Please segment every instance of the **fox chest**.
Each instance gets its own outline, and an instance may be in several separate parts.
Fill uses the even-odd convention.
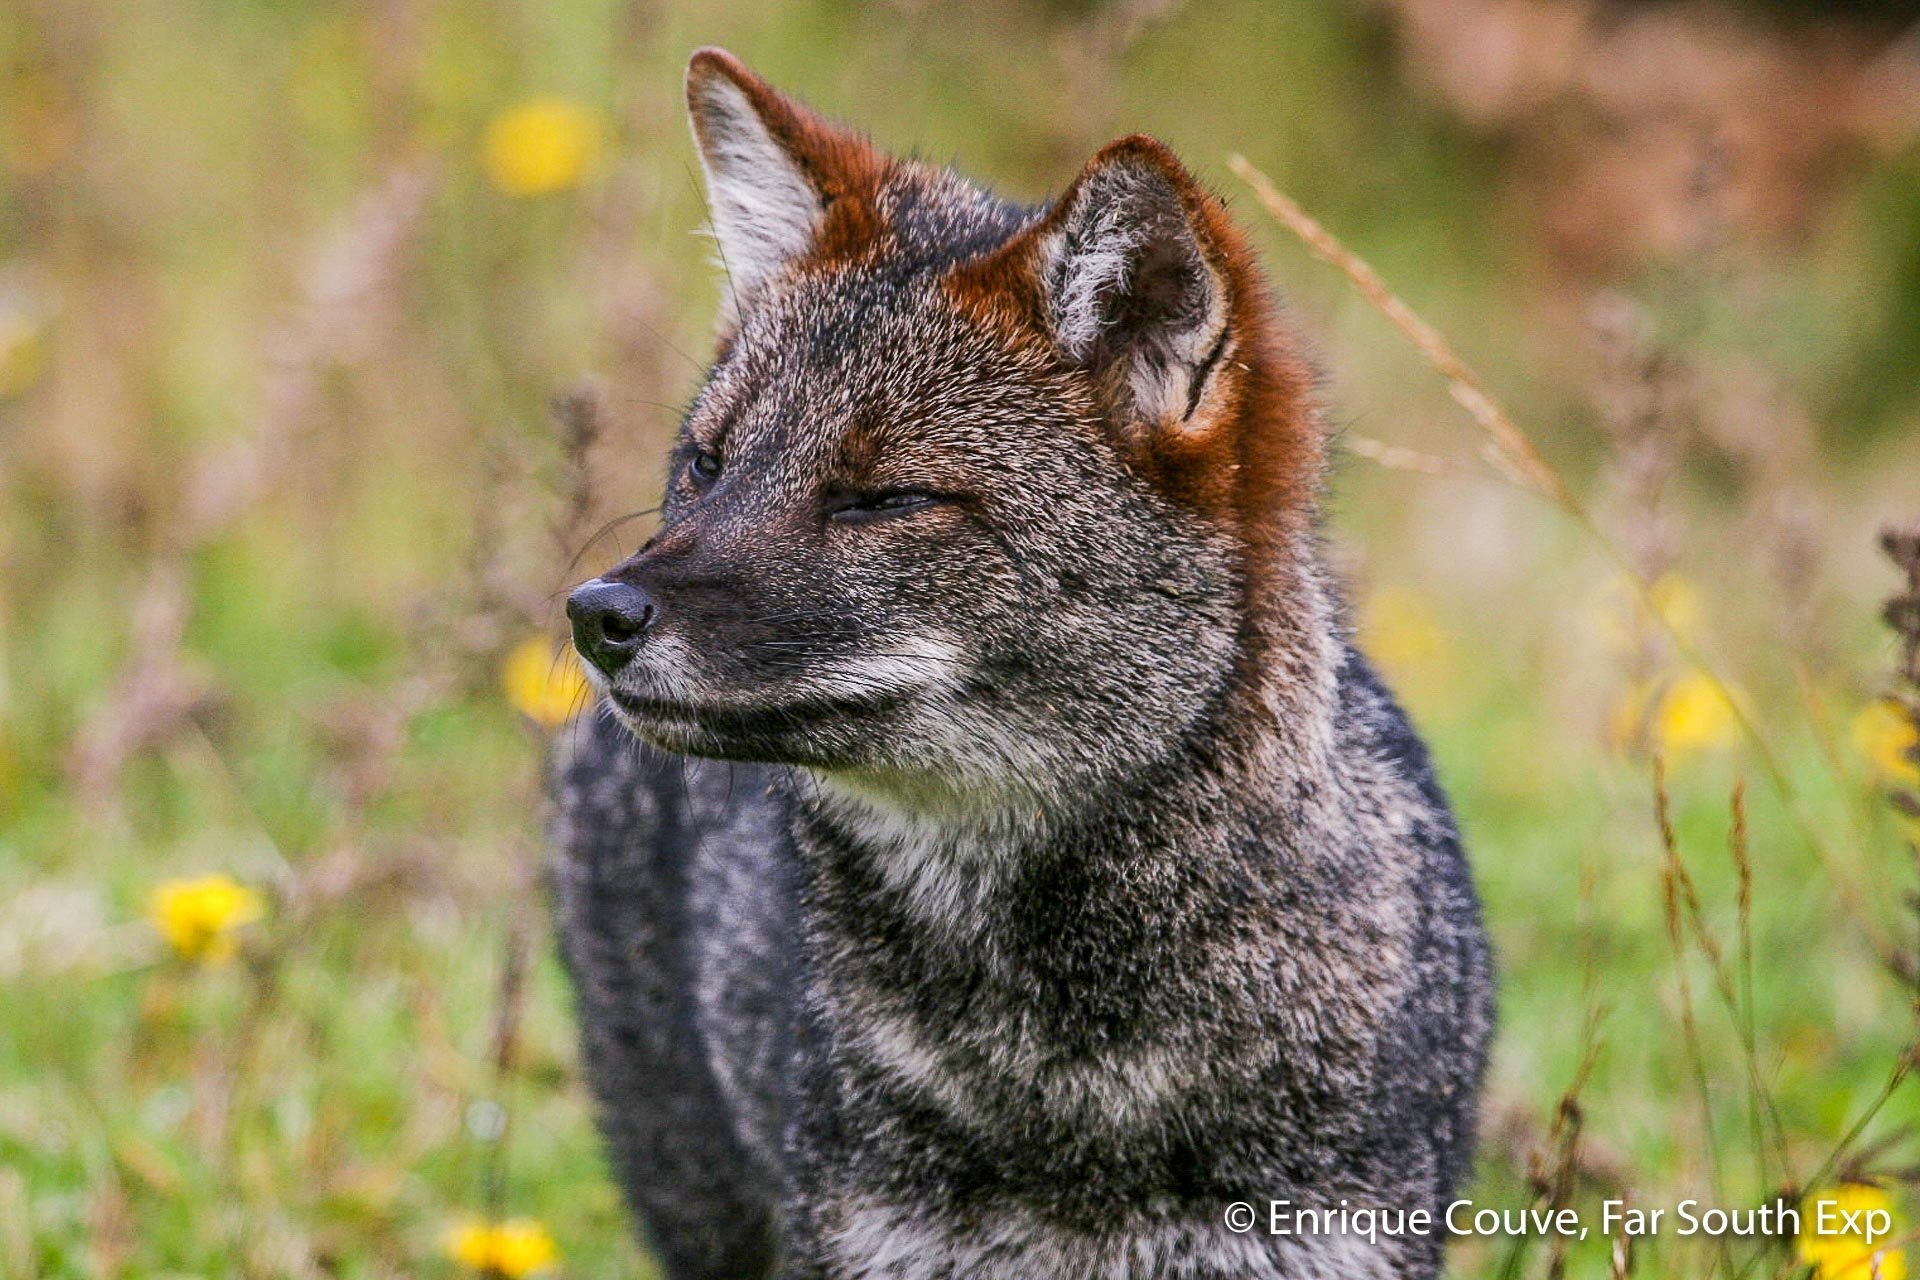
[[[966,1128],[1067,1129],[1077,1142],[1157,1123],[1206,1088],[1227,1063],[1214,1045],[1201,1052],[1202,1027],[1144,1023],[1129,1034],[1100,1044],[1064,1009],[982,1000],[960,1003],[934,1020],[919,1017],[907,1003],[876,1000],[852,1009],[836,1031],[840,1067],[898,1099],[933,1108]]]

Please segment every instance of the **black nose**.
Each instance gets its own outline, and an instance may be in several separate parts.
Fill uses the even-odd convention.
[[[655,617],[656,609],[645,592],[627,584],[594,579],[573,590],[566,605],[576,647],[600,670],[611,676],[630,661],[639,648],[645,631]]]

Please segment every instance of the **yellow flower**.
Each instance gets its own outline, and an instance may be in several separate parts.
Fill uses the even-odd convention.
[[[1920,764],[1912,754],[1920,744],[1920,728],[1905,707],[1888,697],[1872,702],[1857,715],[1852,726],[1855,746],[1882,780],[1895,785],[1920,786]]]
[[[1651,585],[1649,593],[1654,611],[1664,624],[1683,639],[1690,641],[1699,634],[1704,611],[1698,589],[1690,580],[1670,572],[1662,576]]]
[[[517,709],[543,727],[551,729],[564,723],[585,706],[589,699],[588,685],[572,646],[557,646],[544,638],[534,637],[520,643],[507,656],[502,666],[501,679],[507,699]]]
[[[550,1268],[557,1260],[557,1247],[544,1225],[532,1219],[513,1219],[496,1223],[471,1220],[450,1229],[445,1240],[446,1254],[457,1262],[476,1271],[513,1280]]]
[[[1702,673],[1691,672],[1664,684],[1634,684],[1625,689],[1608,714],[1608,736],[1616,750],[1656,749],[1669,758],[1734,744],[1741,734],[1737,708],[1714,682]]]
[[[148,904],[148,919],[179,955],[213,966],[229,963],[238,952],[238,931],[265,916],[265,901],[259,893],[219,873],[196,879],[169,880],[154,889]]]
[[[1644,596],[1623,578],[1610,583],[1593,614],[1598,628],[1617,651],[1631,652],[1639,646],[1644,636],[1661,624],[1688,644],[1698,639],[1705,611],[1699,590],[1692,581],[1676,573],[1667,573],[1650,583]]]
[[[1384,588],[1370,595],[1360,626],[1362,650],[1389,672],[1399,678],[1411,678],[1422,673],[1440,678],[1451,671],[1451,637],[1439,621],[1427,600],[1416,592],[1402,588]]]
[[[9,311],[0,305],[0,399],[16,396],[26,391],[38,380],[46,361],[46,338],[44,328],[33,316],[20,311]]]
[[[1701,673],[1690,672],[1675,680],[1666,688],[1653,712],[1650,727],[1654,741],[1664,754],[1675,756],[1730,745],[1739,738],[1739,723],[1735,707],[1718,685]]]
[[[529,197],[577,187],[597,159],[601,143],[601,118],[589,108],[557,97],[526,100],[496,115],[487,129],[483,150],[484,170],[495,188],[510,196]]]
[[[1891,1199],[1882,1189],[1864,1184],[1846,1183],[1808,1196],[1801,1206],[1801,1228],[1796,1245],[1800,1261],[1813,1267],[1816,1280],[1906,1280],[1904,1251],[1888,1246],[1898,1229]]]

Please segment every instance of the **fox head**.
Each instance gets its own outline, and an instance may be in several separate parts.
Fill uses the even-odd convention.
[[[636,733],[676,753],[787,763],[903,800],[1038,799],[1153,761],[1196,733],[1236,700],[1306,674],[1326,623],[1309,550],[1323,446],[1308,369],[1278,325],[1251,252],[1217,200],[1158,141],[1135,135],[1101,149],[1057,201],[1036,209],[1003,201],[950,172],[889,156],[778,93],[726,53],[708,48],[692,56],[686,91],[725,288],[717,355],[673,448],[660,529],[635,555],[575,591],[568,605],[577,643],[615,712]]]

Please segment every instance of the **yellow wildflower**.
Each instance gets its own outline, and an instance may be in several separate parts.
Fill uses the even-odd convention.
[[[44,327],[37,318],[22,311],[6,309],[0,299],[0,399],[16,396],[26,391],[38,380],[46,361],[46,337]]]
[[[559,98],[538,98],[525,101],[497,114],[487,129],[483,150],[484,170],[495,188],[510,196],[531,197],[576,187],[597,160],[602,139],[600,116],[585,106]]]
[[[1654,612],[1664,624],[1683,639],[1690,641],[1699,635],[1704,612],[1699,590],[1692,581],[1678,574],[1671,573],[1660,576],[1648,589]]]
[[[1854,1183],[1846,1183],[1808,1196],[1800,1207],[1801,1227],[1797,1242],[1799,1261],[1813,1267],[1816,1280],[1905,1280],[1906,1270],[1903,1250],[1890,1246],[1897,1224],[1891,1198],[1878,1187]]]
[[[1720,687],[1700,672],[1689,672],[1673,681],[1662,694],[1653,712],[1650,727],[1654,741],[1664,754],[1677,757],[1699,750],[1729,746],[1739,737],[1739,723],[1735,707]]]
[[[1705,609],[1697,586],[1689,579],[1674,572],[1660,576],[1648,586],[1644,596],[1623,578],[1609,584],[1593,615],[1598,628],[1617,651],[1634,652],[1648,632],[1665,628],[1690,645],[1700,636]]]
[[[1735,704],[1705,675],[1694,671],[1663,684],[1634,684],[1627,687],[1609,711],[1608,738],[1618,750],[1654,749],[1671,759],[1703,750],[1729,746],[1738,740],[1740,728]]]
[[[502,686],[511,705],[543,727],[551,729],[565,723],[589,701],[588,687],[577,656],[570,645],[558,646],[543,638],[535,637],[519,643],[506,657],[501,670]]]
[[[558,1258],[556,1245],[544,1225],[535,1220],[522,1218],[492,1223],[472,1219],[448,1231],[445,1241],[446,1254],[462,1265],[487,1275],[502,1276],[515,1280],[552,1267]]]
[[[194,879],[169,880],[159,885],[151,895],[148,907],[148,920],[178,954],[186,958],[215,966],[228,963],[237,955],[239,930],[265,916],[265,902],[261,894],[220,873]]]
[[[1871,702],[1853,721],[1853,737],[1856,747],[1882,780],[1895,785],[1920,786],[1920,766],[1913,754],[1920,745],[1920,729],[1904,706],[1888,697]]]

